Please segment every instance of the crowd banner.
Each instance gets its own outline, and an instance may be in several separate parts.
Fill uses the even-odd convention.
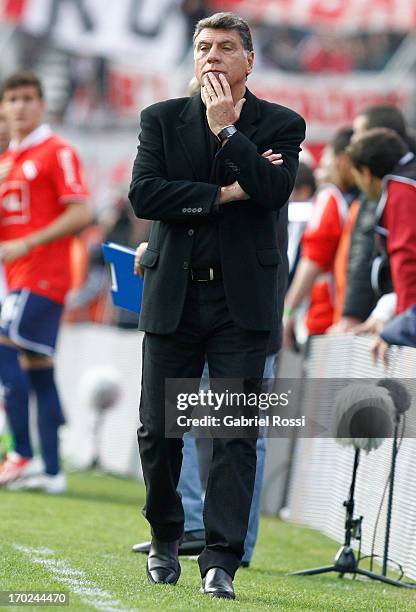
[[[218,10],[228,10],[233,11],[257,21],[302,27],[309,27],[319,25],[320,27],[373,30],[402,30],[407,31],[416,27],[416,5],[414,0],[211,0],[211,5]]]
[[[159,66],[174,66],[186,50],[186,19],[177,0],[86,0],[0,0],[0,22],[10,22],[20,25],[22,29],[35,36],[50,37],[57,46],[70,51],[82,49],[85,53],[101,55],[114,58],[129,55],[143,65]],[[412,0],[212,0],[208,3],[210,10],[232,10],[254,22],[306,28],[318,26],[333,31],[345,30],[354,31],[359,30],[376,31],[385,30],[410,31],[416,28],[416,3]]]
[[[77,52],[81,49],[84,54],[115,58],[129,57],[142,66],[150,65],[154,68],[176,65],[186,50],[186,22],[175,0],[120,0],[116,2],[112,0],[0,0],[0,22],[14,22],[30,35],[49,39],[58,47],[64,50]]]
[[[351,74],[347,80],[344,76],[316,75],[297,75],[268,70],[264,71],[259,70],[249,77],[248,86],[253,93],[264,99],[287,106],[297,111],[305,118],[307,125],[307,137],[309,141],[323,142],[331,138],[337,129],[350,125],[358,112],[373,104],[387,103],[399,106],[405,114],[411,114],[415,91],[415,85],[412,79],[394,79],[381,73]],[[147,105],[165,98],[185,95],[190,75],[182,71],[159,71],[144,69],[125,63],[112,62],[109,75],[110,101],[112,108],[119,116],[137,121],[138,111]]]
[[[322,27],[352,29],[379,30],[383,29],[409,31],[416,27],[416,6],[413,0],[210,0],[209,5],[211,10],[230,10],[247,17],[252,20],[298,27],[312,27],[318,25]],[[158,32],[157,22],[171,12],[177,12],[178,2],[174,0],[126,0],[115,2],[111,0],[0,0],[0,20],[18,23],[34,31],[47,30],[49,22],[71,17],[69,25],[77,24],[93,33],[97,34],[112,22],[115,26],[114,37],[120,34],[119,26],[125,27],[125,33],[131,32],[151,36]]]

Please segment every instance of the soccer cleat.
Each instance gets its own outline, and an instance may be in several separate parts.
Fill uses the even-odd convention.
[[[19,478],[27,475],[30,470],[33,459],[30,457],[24,457],[13,451],[7,453],[6,458],[0,466],[0,486],[5,486]]]
[[[9,484],[7,488],[12,491],[38,491],[54,495],[64,494],[67,489],[66,477],[62,472],[55,475],[39,474],[40,475],[24,478],[20,478]]]

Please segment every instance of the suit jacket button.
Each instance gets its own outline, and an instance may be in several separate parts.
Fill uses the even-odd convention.
[[[187,211],[186,207],[185,209],[184,207],[182,210],[182,213],[186,213]]]
[[[188,270],[189,268],[189,262],[185,261],[184,263],[183,261],[183,268],[184,270]]]
[[[202,208],[200,206],[198,209],[198,212],[202,212]]]
[[[193,236],[194,234],[194,229],[189,229],[188,232],[188,236]]]
[[[197,211],[197,208],[193,208],[192,211],[194,213],[198,212]]]

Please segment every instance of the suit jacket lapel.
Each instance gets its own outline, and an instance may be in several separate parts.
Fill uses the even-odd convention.
[[[199,94],[197,94],[189,99],[179,117],[180,124],[177,128],[178,137],[182,145],[188,161],[193,170],[196,180],[203,181],[207,181],[209,177],[212,162],[206,140],[205,115],[205,108]]]
[[[179,117],[180,124],[177,128],[178,137],[182,145],[188,161],[193,170],[196,180],[205,181],[209,181],[213,161],[210,157],[209,145],[206,141],[205,112],[205,108],[199,94],[197,94],[189,99]],[[257,123],[261,116],[258,100],[247,88],[245,95],[246,101],[243,107],[240,119],[235,126],[250,139],[257,130]]]
[[[247,88],[245,94],[246,103],[244,103],[239,121],[236,124],[237,129],[250,139],[252,138],[257,130],[257,126],[256,123],[260,120],[261,114],[259,104],[257,99]]]

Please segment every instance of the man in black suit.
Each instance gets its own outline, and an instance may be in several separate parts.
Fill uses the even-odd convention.
[[[246,87],[246,79],[252,70],[254,55],[249,27],[244,20],[229,13],[219,13],[198,22],[194,38],[195,75],[202,89],[199,95],[158,103],[142,111],[140,139],[129,196],[136,216],[153,220],[148,246],[139,263],[145,270],[144,292],[139,327],[145,331],[140,411],[139,446],[147,493],[144,513],[152,528],[152,543],[146,569],[150,582],[176,584],[180,573],[177,553],[184,522],[182,503],[176,489],[181,469],[182,439],[165,437],[165,379],[200,378],[206,355],[211,378],[239,378],[260,384],[271,330],[278,320],[278,268],[281,258],[276,238],[276,224],[279,211],[287,201],[294,184],[305,127],[304,120],[290,109],[258,99]],[[199,558],[203,592],[214,597],[235,598],[232,581],[243,554],[256,466],[256,439],[229,438],[213,440],[213,455],[205,502],[206,547]]]

